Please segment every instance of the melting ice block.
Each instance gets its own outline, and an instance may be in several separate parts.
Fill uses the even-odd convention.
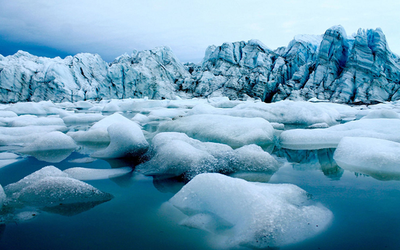
[[[127,167],[118,168],[112,169],[92,169],[88,168],[74,167],[76,168],[71,168],[64,170],[64,173],[66,173],[71,177],[80,180],[96,180],[112,178],[121,176],[131,172],[133,168]]]
[[[6,186],[5,191],[12,199],[29,206],[48,207],[57,206],[61,204],[87,203],[90,202],[103,202],[112,199],[112,195],[103,192],[90,185],[75,179],[71,178],[65,173],[53,166],[47,166],[29,175],[17,182]]]
[[[383,139],[398,142],[400,142],[400,119],[361,119],[363,120],[353,121],[343,124],[337,125],[324,129],[295,129],[282,132],[280,136],[280,145],[284,148],[298,150],[310,150],[326,148],[336,148],[340,140],[344,137],[367,137]]]
[[[194,115],[180,118],[172,121],[166,122],[160,125],[159,131],[164,132],[179,132],[187,134],[190,137],[203,141],[208,141],[226,144],[234,148],[235,148],[250,144],[265,145],[272,144],[274,139],[274,130],[271,124],[267,120],[260,118],[246,118],[221,115],[216,115],[204,114],[202,115]]]
[[[344,137],[340,142],[334,154],[334,159],[339,166],[344,169],[369,175],[375,178],[385,180],[396,179],[400,179],[400,143],[375,138],[353,137]]]
[[[269,153],[262,150],[262,148],[256,145],[247,145],[235,150],[224,144],[208,142],[204,142],[188,137],[185,133],[170,132],[158,133],[153,139],[151,147],[146,155],[150,160],[136,167],[137,170],[147,175],[161,175],[178,176],[184,174],[186,178],[190,179],[199,173],[212,172],[220,172],[231,173],[241,171],[245,172],[270,171],[275,171],[278,167],[278,163]]]
[[[32,143],[26,146],[23,150],[23,152],[33,152],[37,151],[56,150],[69,149],[73,150],[77,148],[77,146],[74,141],[71,137],[63,133],[58,131],[54,131],[43,135]]]
[[[115,113],[95,123],[90,129],[86,131],[68,132],[67,134],[72,137],[75,141],[82,142],[92,142],[105,143],[110,142],[110,139],[109,134],[107,130],[110,125],[116,123],[127,123],[132,124],[133,122],[121,115],[117,113]]]
[[[110,138],[110,143],[108,147],[102,150],[97,151],[91,155],[92,157],[103,158],[111,158],[134,157],[139,157],[147,151],[149,145],[145,138],[140,126],[133,122],[128,120],[130,122],[119,123],[115,123],[110,125],[107,130]]]
[[[68,177],[46,177],[22,189],[17,196],[18,201],[31,206],[49,207],[67,204],[80,203],[106,201],[112,199],[112,195],[103,192],[84,182]]]
[[[313,202],[304,190],[292,184],[277,184],[253,183],[219,174],[199,174],[187,184],[173,197],[168,201],[174,206],[188,216],[181,223],[187,226],[203,229],[214,233],[218,245],[228,248],[243,246],[258,248],[277,247],[302,241],[324,231],[330,223],[333,217],[332,212],[320,204]]]

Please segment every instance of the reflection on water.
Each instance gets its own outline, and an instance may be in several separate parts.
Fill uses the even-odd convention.
[[[274,153],[278,156],[284,158],[290,163],[292,163],[293,168],[300,170],[302,169],[306,170],[315,169],[321,170],[325,176],[335,180],[339,180],[343,174],[344,170],[339,167],[334,160],[333,156],[335,149],[329,148],[328,149],[310,150],[300,150],[280,149]]]
[[[82,213],[91,209],[98,205],[108,201],[96,201],[94,202],[73,203],[71,204],[60,204],[56,206],[50,207],[45,207],[41,208],[41,210],[47,212],[57,214],[64,216],[73,216]]]

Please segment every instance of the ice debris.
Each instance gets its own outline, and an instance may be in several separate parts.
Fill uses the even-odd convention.
[[[187,216],[180,224],[187,226],[202,229],[213,233],[217,247],[229,248],[242,247],[259,248],[278,247],[302,241],[323,232],[329,225],[333,217],[332,211],[311,200],[309,195],[303,189],[291,184],[279,184],[253,183],[215,173],[199,174],[187,184],[174,196],[168,201]]]

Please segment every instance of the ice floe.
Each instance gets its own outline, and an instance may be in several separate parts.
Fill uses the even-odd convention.
[[[165,132],[157,134],[153,139],[151,146],[146,156],[149,160],[137,166],[136,170],[147,175],[161,176],[159,175],[172,176],[177,176],[184,175],[188,180],[198,174],[208,172],[218,172],[231,173],[243,171],[253,172],[264,171],[276,171],[280,164],[267,152],[257,145],[248,145],[234,150],[229,146],[224,144],[208,142],[202,142],[198,140],[190,138],[185,134],[174,132]]]
[[[305,150],[309,150],[327,148],[336,148],[340,140],[344,137],[365,137],[378,138],[398,142],[400,142],[400,119],[384,119],[381,118],[377,119],[364,119],[337,125],[323,129],[296,129],[284,131],[280,135],[280,143],[281,147],[289,149]]]
[[[65,173],[53,166],[47,166],[27,176],[18,182],[7,185],[4,189],[7,196],[9,196],[12,201],[21,203],[27,206],[46,207],[52,207],[67,204],[95,202],[103,202],[112,199],[112,195],[101,191],[88,184],[72,178]]]
[[[369,175],[375,178],[383,180],[400,179],[400,143],[375,138],[355,137],[344,137],[340,142],[334,154],[334,159],[341,168],[352,171]]]
[[[181,225],[202,229],[212,233],[217,247],[229,248],[242,247],[259,248],[278,247],[305,240],[322,232],[328,227],[333,217],[332,212],[323,206],[311,200],[309,195],[303,189],[291,184],[277,184],[255,183],[214,173],[197,175],[168,201],[187,216],[181,221]]]
[[[204,114],[202,115],[193,115],[179,118],[175,120],[163,123],[159,126],[159,132],[181,132],[187,134],[188,136],[199,140],[226,144],[234,148],[236,148],[250,144],[256,144],[262,146],[268,145],[274,143],[274,130],[271,124],[263,118],[249,118],[237,117],[222,115]]]

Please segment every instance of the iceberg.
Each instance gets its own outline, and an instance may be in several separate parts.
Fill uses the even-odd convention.
[[[291,184],[277,184],[253,183],[215,173],[207,173],[196,176],[168,201],[187,216],[181,221],[181,225],[207,230],[213,234],[217,247],[230,248],[243,247],[258,248],[279,247],[302,241],[321,233],[330,225],[333,215],[330,210],[310,199],[309,195],[303,189]]]
[[[334,154],[334,159],[339,166],[343,169],[369,175],[380,180],[385,180],[400,179],[400,143],[381,139],[362,137],[344,137],[340,142]]]

